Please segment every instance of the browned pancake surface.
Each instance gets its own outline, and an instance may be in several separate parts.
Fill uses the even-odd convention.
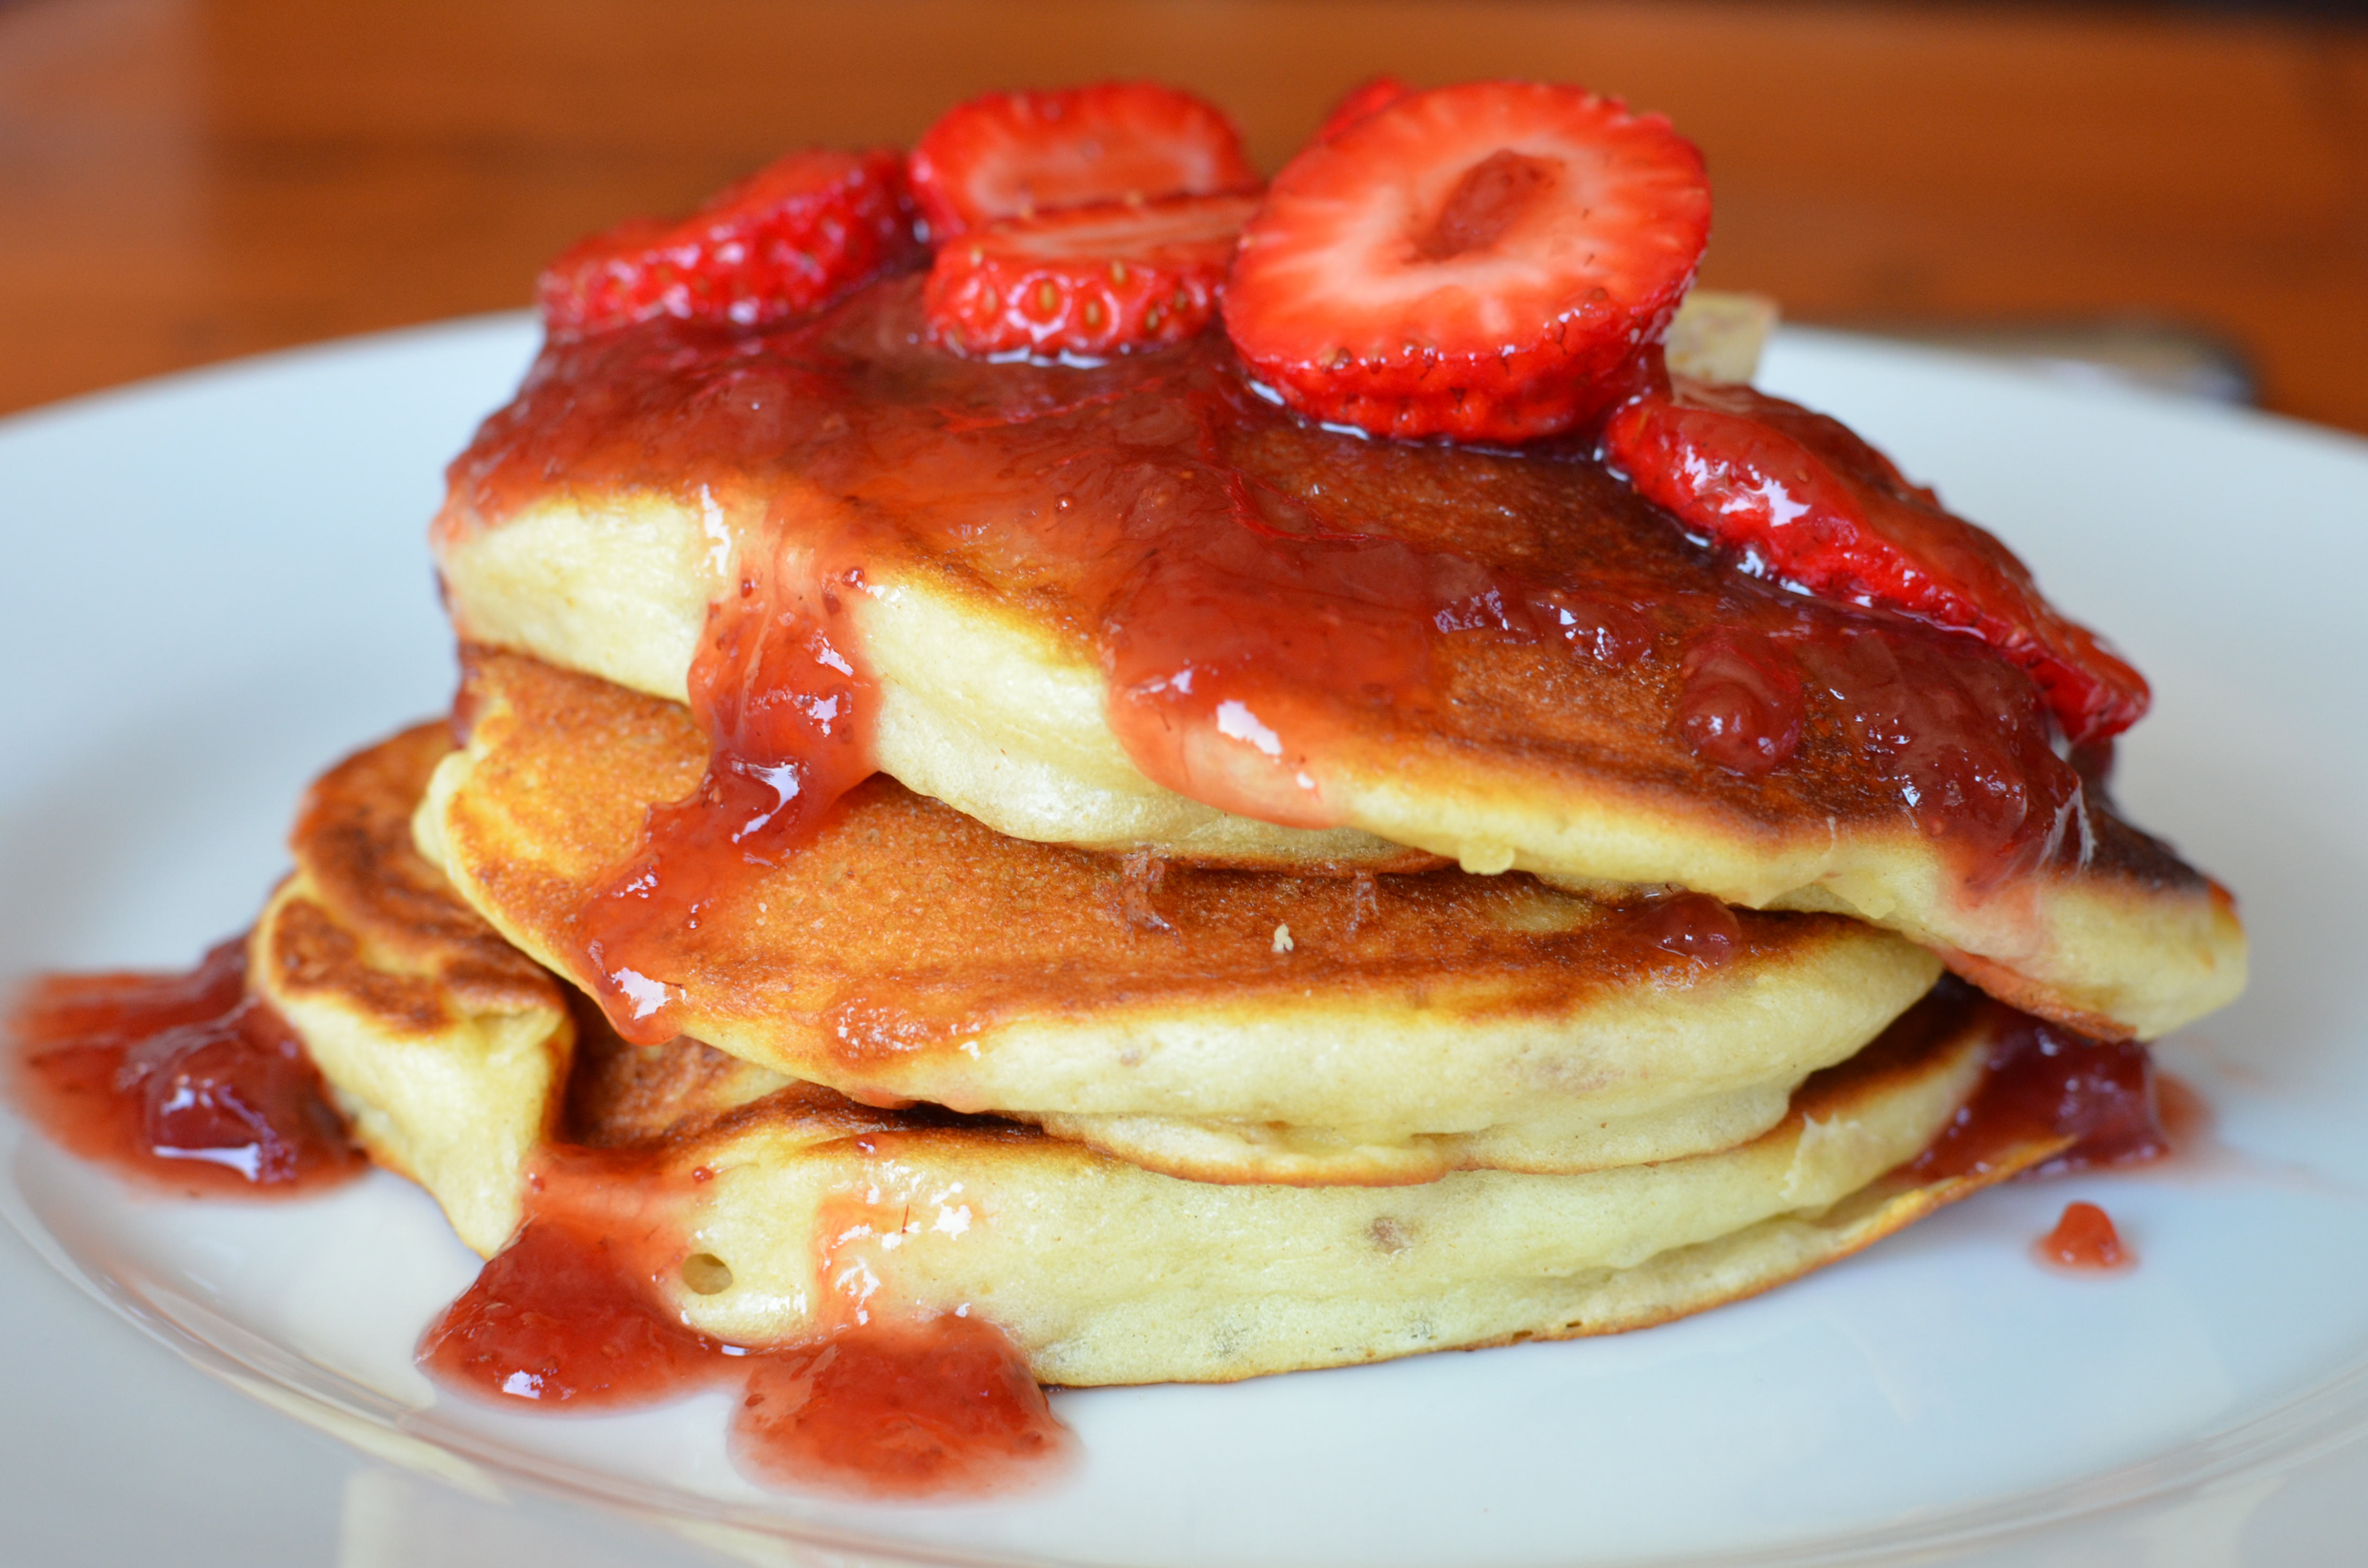
[[[566,1074],[575,1036],[563,987],[460,901],[414,846],[409,819],[431,773],[452,745],[448,725],[422,724],[358,754],[324,775],[308,791],[290,841],[297,869],[274,893],[253,936],[250,983],[298,1031],[358,1140],[376,1162],[421,1182],[438,1197],[460,1235],[481,1252],[498,1246],[519,1222],[519,1166],[552,1127],[552,1095]]]
[[[308,790],[289,841],[302,885],[301,896],[284,901],[273,937],[272,965],[290,990],[336,993],[377,1015],[391,1028],[425,1032],[450,1022],[456,1006],[479,1012],[560,1008],[562,993],[548,972],[511,947],[484,918],[453,897],[445,876],[418,853],[410,823],[429,777],[453,744],[448,723],[421,724],[353,756],[317,779]]]
[[[1696,1153],[1753,1137],[1778,1118],[1800,1077],[1856,1050],[1929,986],[1939,965],[1907,942],[1839,916],[1732,912],[1697,894],[1618,905],[1551,891],[1528,879],[1459,872],[1324,878],[1173,866],[1011,839],[880,776],[848,794],[818,835],[792,854],[720,881],[689,914],[657,921],[643,935],[643,973],[668,987],[666,1030],[687,1032],[755,1063],[885,1105],[912,1100],[1023,1118],[1156,1169],[1212,1180],[1406,1183],[1465,1166],[1569,1171]],[[438,771],[417,823],[461,892],[527,951],[556,966],[583,964],[574,933],[616,877],[652,807],[690,789],[704,762],[698,733],[681,708],[515,655],[478,652],[468,660],[469,744]]]
[[[1238,999],[1260,992],[1353,988],[1416,1001],[1433,989],[1484,987],[1487,1013],[1564,1012],[1591,993],[1658,982],[1679,999],[1704,971],[1647,915],[1553,892],[1526,877],[1481,878],[1452,870],[1361,879],[1212,869],[1015,842],[880,775],[849,795],[836,824],[761,883],[722,889],[696,928],[679,934],[673,973],[700,975],[717,1008],[740,1012],[779,1007],[828,1018],[837,1051],[850,1061],[944,1049],[999,1020],[1124,1004]],[[471,862],[501,907],[540,932],[560,932],[633,847],[647,807],[688,794],[704,769],[705,742],[683,709],[531,661],[484,651],[472,654],[473,689],[497,688],[506,710],[500,744],[477,764],[475,789],[517,813],[537,860]],[[1855,926],[1839,916],[1738,913],[1725,963],[1781,967]]]

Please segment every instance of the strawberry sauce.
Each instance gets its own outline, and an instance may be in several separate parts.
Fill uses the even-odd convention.
[[[591,490],[670,493],[730,533],[740,596],[715,608],[691,683],[716,758],[697,796],[653,817],[651,842],[586,923],[586,973],[635,1039],[664,1039],[672,1023],[651,932],[692,930],[712,877],[786,851],[870,766],[860,631],[869,582],[937,582],[1010,607],[1103,669],[1110,724],[1141,772],[1187,797],[1268,822],[1321,828],[1345,820],[1344,787],[1427,757],[1519,750],[1544,766],[1784,830],[1802,822],[1905,820],[1955,851],[1966,888],[1978,893],[2094,846],[2079,778],[2062,757],[2032,678],[1968,637],[1786,591],[1702,546],[1574,443],[1521,452],[1358,439],[1309,426],[1257,395],[1222,335],[1086,367],[965,361],[924,344],[916,278],[873,284],[816,319],[745,334],[666,321],[549,347],[514,403],[487,422],[454,468],[438,531],[449,542],[550,494],[557,472]]]
[[[847,596],[861,589],[858,568],[816,566],[809,551],[803,572],[781,562],[746,565],[735,595],[715,605],[689,677],[691,708],[711,738],[711,765],[691,796],[651,810],[642,848],[584,908],[577,925],[579,959],[575,965],[622,1036],[637,1043],[656,1044],[678,1035],[677,988],[666,980],[670,945],[699,927],[703,912],[741,867],[773,865],[815,834],[843,794],[875,771],[869,744],[876,692],[854,663],[856,643],[846,626]]]
[[[597,1409],[650,1403],[726,1374],[721,1344],[689,1330],[659,1308],[654,1294],[599,1227],[564,1217],[539,1217],[485,1265],[475,1281],[432,1325],[419,1347],[419,1363],[444,1383],[484,1397],[515,1399],[551,1408]]]
[[[2078,1200],[2066,1206],[2055,1228],[2034,1246],[2040,1260],[2060,1267],[2088,1271],[2113,1271],[2132,1267],[2135,1260],[2123,1244],[2108,1213],[2097,1204]]]
[[[2171,1146],[2157,1115],[2153,1063],[2143,1043],[2100,1041],[1994,1003],[1981,1004],[1997,1009],[2004,1024],[1995,1035],[1987,1075],[1973,1099],[1906,1173],[1920,1181],[1984,1174],[2006,1152],[2040,1141],[2065,1140],[2059,1151],[2023,1174],[2034,1176],[2152,1162],[2169,1155]],[[1964,983],[1944,979],[1941,990],[1962,992]]]
[[[1702,968],[1713,969],[1725,966],[1747,942],[1736,913],[1719,901],[1696,892],[1680,892],[1645,905],[1635,914],[1636,937],[1660,950],[1679,956]]]
[[[246,989],[246,941],[242,937],[219,945],[188,973],[56,974],[39,978],[17,1002],[10,1020],[16,1102],[35,1123],[63,1147],[144,1183],[198,1196],[277,1196],[318,1189],[359,1174],[365,1163],[327,1099],[322,1081],[287,1024]]]
[[[880,1310],[841,1310],[837,1326],[815,1339],[763,1347],[732,1345],[689,1328],[666,1299],[671,1280],[697,1291],[729,1288],[730,1273],[718,1259],[689,1252],[669,1213],[662,1143],[619,1151],[549,1148],[530,1182],[529,1222],[422,1337],[418,1363],[442,1384],[476,1398],[554,1412],[628,1409],[718,1387],[739,1392],[730,1436],[734,1460],[751,1478],[787,1487],[877,1498],[969,1498],[1014,1490],[1048,1479],[1070,1451],[1071,1441],[1009,1338],[975,1315],[901,1316]],[[824,1288],[818,1299],[844,1308],[840,1293]]]
[[[758,1479],[792,1486],[815,1486],[874,1496],[911,1498],[995,1494],[1027,1483],[1058,1465],[1072,1441],[1007,1336],[984,1319],[944,1314],[921,1322],[886,1323],[842,1332],[823,1343],[772,1351],[753,1358],[733,1431],[734,1455],[745,1471]]]

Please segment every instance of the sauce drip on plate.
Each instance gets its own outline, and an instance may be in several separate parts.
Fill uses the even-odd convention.
[[[2112,1220],[2103,1209],[2091,1202],[2077,1201],[2066,1206],[2055,1228],[2036,1244],[2037,1255],[2043,1261],[2060,1267],[2088,1271],[2113,1271],[2132,1267],[2135,1260],[2123,1244]]]
[[[55,974],[38,978],[18,1001],[11,1017],[16,1098],[29,1117],[63,1147],[144,1182],[199,1195],[279,1195],[327,1187],[359,1174],[365,1166],[295,1035],[269,1006],[248,994],[246,940],[222,942],[187,973]]]
[[[528,1223],[423,1336],[418,1362],[442,1383],[481,1398],[552,1409],[592,1410],[632,1407],[719,1386],[739,1391],[730,1437],[735,1462],[753,1478],[790,1487],[882,1498],[980,1496],[1025,1487],[1055,1473],[1072,1443],[1011,1341],[989,1321],[965,1313],[907,1316],[848,1312],[830,1331],[806,1341],[767,1346],[734,1346],[691,1329],[665,1302],[668,1278],[700,1295],[730,1288],[730,1269],[713,1256],[690,1250],[666,1219],[662,1174],[646,1151],[552,1149],[532,1181]]]

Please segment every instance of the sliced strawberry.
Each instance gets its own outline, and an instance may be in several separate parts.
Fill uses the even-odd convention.
[[[1242,190],[1258,183],[1235,127],[1223,111],[1194,95],[1156,84],[1133,82],[1058,90],[993,93],[962,104],[940,118],[916,143],[910,164],[914,186],[933,240],[940,244],[996,221],[1077,204]]]
[[[1240,227],[1258,205],[1255,195],[1210,195],[1066,208],[990,225],[940,249],[924,290],[929,339],[962,354],[975,357],[1013,353],[1098,357],[1185,341],[1209,326]]]
[[[1303,413],[1383,435],[1519,442],[1569,428],[1610,405],[1615,374],[1643,344],[1658,339],[1691,278],[1707,237],[1710,200],[1700,153],[1664,121],[1572,86],[1486,81],[1419,93],[1367,116],[1298,154],[1275,179],[1263,208],[1246,229],[1223,307],[1227,329],[1254,374]]]
[[[545,327],[554,336],[577,336],[664,315],[754,325],[812,311],[851,287],[917,254],[912,203],[901,153],[887,149],[857,153],[819,150],[791,153],[729,187],[677,222],[637,218],[578,243],[546,267],[537,284]]]
[[[1929,623],[1975,635],[2031,675],[2073,744],[2092,743],[2123,731],[2143,715],[2150,699],[2146,680],[2089,631],[2060,616],[2042,597],[2028,569],[1990,533],[1944,510],[1930,490],[1911,485],[1889,460],[1839,422],[1742,386],[1713,385],[1679,378],[1668,395],[1644,397],[1615,413],[1603,433],[1605,457],[1628,473],[1638,491],[1722,547],[1740,551],[1768,574],[1821,598],[1888,608]]]
[[[1316,131],[1315,141],[1328,141],[1354,123],[1414,95],[1415,90],[1394,74],[1380,74],[1351,87],[1333,107]]]

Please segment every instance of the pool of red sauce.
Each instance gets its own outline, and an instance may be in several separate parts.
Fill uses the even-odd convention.
[[[1048,573],[1058,602],[1100,608],[1076,630],[1100,654],[1112,728],[1144,775],[1190,799],[1285,825],[1336,826],[1329,759],[1376,714],[1435,705],[1440,661],[1463,638],[1537,646],[1600,671],[1665,666],[1668,733],[1725,773],[1746,780],[1784,768],[1814,730],[1873,761],[1899,809],[1960,852],[1969,886],[1994,887],[2079,844],[2080,778],[2060,756],[2031,679],[1971,640],[1785,592],[1712,556],[1595,462],[1583,438],[1514,455],[1377,443],[1310,432],[1250,388],[1222,334],[1092,369],[969,362],[919,344],[911,280],[889,279],[809,321],[755,334],[662,323],[548,347],[512,404],[488,421],[453,468],[445,529],[494,525],[565,472],[575,483],[656,486],[731,522],[741,582],[712,611],[689,681],[712,761],[693,796],[652,813],[647,838],[586,912],[576,966],[629,1038],[655,1042],[676,1032],[665,939],[692,927],[720,881],[791,851],[872,767],[869,737],[875,699],[843,618],[870,559],[995,550],[1023,573]],[[1339,442],[1385,466],[1381,492],[1472,486],[1548,473],[1554,498],[1521,504],[1581,519],[1571,535],[1495,560],[1408,542],[1260,449],[1266,440]]]
[[[740,1347],[689,1330],[664,1303],[663,1280],[685,1273],[685,1248],[664,1215],[663,1177],[634,1153],[550,1150],[532,1181],[528,1223],[423,1336],[417,1359],[439,1382],[483,1399],[547,1410],[617,1410],[720,1386],[738,1391],[729,1439],[735,1463],[752,1478],[785,1486],[877,1498],[977,1497],[1023,1489],[1057,1473],[1074,1445],[1008,1336],[979,1316],[846,1312],[834,1331],[808,1342]]]
[[[2214,1141],[2215,1116],[2208,1101],[2189,1082],[2175,1074],[2157,1070],[2155,1074],[2157,1116],[2173,1154],[2200,1150]]]
[[[178,973],[54,974],[39,978],[17,998],[9,1019],[15,1101],[55,1142],[139,1181],[199,1196],[276,1196],[317,1190],[358,1175],[365,1166],[295,1035],[268,1006],[246,993],[246,943],[243,937],[216,946],[193,971]]]

